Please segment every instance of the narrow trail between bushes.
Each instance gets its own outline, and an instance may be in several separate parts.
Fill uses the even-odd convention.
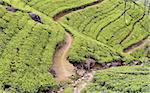
[[[148,40],[149,36],[148,34],[147,36],[135,43],[131,45],[126,48],[123,49],[123,52],[126,53],[130,54],[134,52],[136,50],[143,47],[147,44],[150,43],[149,38]]]
[[[54,55],[53,61],[53,65],[51,69],[53,70],[57,81],[64,81],[68,79],[68,77],[69,77],[74,74],[74,66],[70,63],[69,62],[66,58],[67,56],[67,54],[71,46],[73,39],[71,35],[69,33],[65,32],[65,38],[64,42],[59,45],[58,46],[56,49],[56,51]]]
[[[67,57],[67,54],[71,46],[73,39],[71,35],[69,34],[71,33],[65,32],[65,41],[56,48],[56,51],[53,58],[53,66],[51,67],[51,71],[50,71],[56,79],[57,81],[62,82],[60,81],[65,81],[69,80],[69,77],[73,75],[75,75],[75,68],[77,71],[77,68],[75,67],[70,63],[69,62],[66,57]],[[81,74],[83,74],[83,76],[76,80],[72,80],[71,86],[75,88],[73,88],[73,93],[80,93],[80,92],[87,84],[87,82],[90,82],[93,78],[94,72],[86,73],[87,72],[83,70],[79,72],[85,72]],[[68,14],[74,11],[76,11],[87,8],[87,7],[95,5],[103,1],[104,0],[98,0],[81,6],[73,7],[75,8],[66,9],[60,12],[53,16],[53,20],[56,21],[57,21],[62,17],[63,17]],[[60,93],[63,91],[63,87],[61,87],[55,92]]]
[[[66,9],[54,15],[53,18],[54,21],[58,21],[59,19],[72,12],[84,9],[88,7],[96,5],[102,2],[104,0],[96,0],[98,1],[94,1],[90,3],[84,4],[86,5],[77,6],[72,8]]]

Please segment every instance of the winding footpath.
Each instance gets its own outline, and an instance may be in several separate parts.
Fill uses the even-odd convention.
[[[67,54],[71,46],[73,39],[71,35],[67,32],[65,32],[65,39],[64,43],[59,46],[60,47],[56,49],[53,59],[53,66],[50,68],[52,69],[54,74],[55,74],[56,80],[59,81],[59,82],[68,80],[70,76],[74,75],[75,73],[75,67],[70,63],[69,62],[66,58],[67,58]],[[88,7],[96,5],[104,0],[96,0],[98,1],[94,1],[90,3],[83,5],[67,9],[64,10],[60,12],[53,16],[53,20],[56,21],[57,21],[61,18],[70,13],[74,11],[78,11],[82,9],[84,9]]]
[[[60,44],[56,50],[53,58],[53,64],[51,68],[54,72],[56,79],[59,82],[61,82],[69,80],[69,77],[73,75],[75,75],[75,70],[76,68],[70,63],[69,62],[66,58],[70,48],[73,41],[73,39],[71,35],[67,32],[65,32],[65,40],[63,44]],[[72,82],[70,85],[75,88],[73,88],[73,93],[80,93],[80,92],[87,84],[89,82],[93,79],[93,75],[95,74],[92,73],[85,73],[82,77],[76,80],[71,80]],[[95,5],[101,2],[103,0],[97,0],[97,1],[84,5],[69,9],[63,11],[58,13],[59,14],[54,15],[53,19],[55,20],[53,21],[57,21],[62,17],[63,17],[68,14],[72,12],[73,12],[73,10],[77,11],[88,7],[91,6]],[[61,88],[57,91],[57,93],[61,93],[63,91],[63,87],[59,87]]]
[[[73,39],[71,35],[67,32],[65,32],[65,40],[62,45],[60,45],[58,49],[56,51],[54,55],[53,62],[52,70],[53,69],[55,71],[56,75],[56,80],[59,81],[64,81],[68,79],[68,77],[69,77],[74,74],[74,66],[70,63],[69,62],[66,58],[67,56],[67,54],[71,46]]]

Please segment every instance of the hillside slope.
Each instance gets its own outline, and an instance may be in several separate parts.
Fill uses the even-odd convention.
[[[74,75],[73,69],[77,71],[81,69],[85,70],[84,76],[94,70],[95,66],[97,68],[95,76],[93,73],[94,78],[86,81],[87,89],[84,85],[83,93],[113,92],[123,93],[128,92],[149,92],[149,82],[148,78],[150,74],[149,72],[150,52],[150,19],[148,9],[143,6],[143,3],[139,2],[128,1],[125,9],[124,0],[2,0],[0,3],[0,92],[9,93],[46,93],[60,90],[62,85],[68,86],[70,90],[64,89],[64,93],[72,93],[74,88],[67,80],[63,84],[56,78],[63,76],[61,79]],[[73,82],[81,78],[80,76],[76,75],[70,78]],[[65,33],[67,33],[71,39],[70,43],[64,41],[68,40]],[[54,66],[56,69],[51,70]],[[59,54],[58,58],[55,54]],[[59,53],[59,48],[62,49]],[[91,66],[92,61],[94,65]],[[138,66],[131,66],[133,65],[140,65]],[[116,66],[123,66],[121,67],[114,67]],[[64,42],[63,46],[60,45]],[[138,81],[142,78],[142,81]]]

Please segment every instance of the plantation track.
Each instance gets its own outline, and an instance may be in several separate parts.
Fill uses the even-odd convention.
[[[74,69],[73,65],[69,63],[67,59],[66,60],[67,54],[71,46],[72,42],[73,39],[69,33],[65,32],[65,41],[57,47],[56,51],[54,55],[53,61],[53,65],[51,69],[53,69],[55,72],[56,76],[56,80],[59,81],[63,81],[67,79],[68,79],[69,76],[73,75]]]
[[[63,44],[61,44],[58,46],[54,55],[53,61],[53,65],[51,69],[53,70],[56,77],[56,80],[59,81],[63,81],[68,80],[71,75],[74,75],[74,71],[75,67],[73,67],[73,65],[68,62],[70,61],[67,61],[66,56],[67,58],[67,54],[71,46],[73,39],[71,35],[67,32],[65,32],[65,40]],[[80,92],[87,84],[88,81],[89,83],[92,79],[94,74],[87,73],[85,73],[85,74],[80,80],[80,78],[77,80],[72,82],[75,82],[71,85],[75,87],[74,89],[74,93],[80,93]],[[98,0],[96,1],[91,3],[76,7],[69,9],[63,10],[65,11],[60,12],[53,16],[53,20],[56,21],[57,21],[62,17],[63,17],[68,14],[74,11],[77,11],[88,7],[91,6],[95,5],[103,1],[104,0]],[[89,74],[89,78],[87,78],[87,75]],[[81,81],[83,80],[83,82],[79,82]],[[59,92],[61,91],[56,91]]]
[[[68,14],[74,11],[76,11],[81,10],[94,5],[98,5],[97,4],[102,2],[104,0],[98,0],[93,2],[92,2],[84,5],[75,7],[73,8],[66,9],[54,15],[53,18],[54,21],[58,21],[61,17],[63,17]]]
[[[148,43],[150,42],[147,40],[149,36],[149,35],[145,37],[136,43],[133,44],[124,49],[123,52],[130,54],[131,53],[135,50],[142,47],[143,46]]]
[[[66,58],[67,56],[67,54],[71,46],[73,39],[71,35],[67,32],[65,32],[65,39],[64,43],[63,43],[58,46],[54,55],[53,61],[53,65],[51,69],[53,70],[53,73],[51,74],[55,74],[56,78],[56,80],[61,81],[67,80],[69,76],[73,75],[74,69],[73,65],[68,62]],[[66,9],[60,12],[53,16],[53,20],[56,21],[57,21],[62,17],[63,17],[68,14],[74,11],[76,11],[87,8],[88,7],[95,5],[103,1],[104,0],[98,0],[96,1],[95,1],[91,3],[86,4],[81,6],[73,7],[75,8]]]

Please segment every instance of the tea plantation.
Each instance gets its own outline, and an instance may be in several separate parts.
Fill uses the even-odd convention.
[[[149,15],[146,15],[146,13],[144,9],[143,11],[142,5],[134,5],[130,2],[127,3],[125,20],[124,17],[124,4],[123,0],[120,0],[118,3],[118,0],[104,0],[104,1],[95,6],[87,8],[87,9],[75,12],[68,15],[61,19],[60,22],[61,23],[69,26],[77,32],[91,39],[101,43],[104,45],[107,45],[107,47],[110,47],[106,49],[113,48],[114,52],[122,54],[124,49],[133,44],[137,42],[138,42],[144,38],[148,38],[150,33],[150,28],[149,30],[150,22]],[[107,58],[104,58],[104,60],[102,56],[106,56],[101,53],[93,53],[93,51],[91,52],[94,54],[92,56],[96,59],[102,62],[106,62],[108,61],[115,60],[113,59],[111,59],[113,54],[107,54]],[[142,51],[142,48],[138,57],[138,58],[135,59],[142,60],[145,55]],[[134,56],[136,56],[136,53],[133,53],[132,56],[128,57],[128,60]],[[94,56],[95,54],[97,55],[99,54],[103,55],[98,58]],[[83,48],[79,51],[82,53],[85,52]],[[121,59],[117,56],[115,56],[115,59],[116,59]],[[77,47],[73,46],[74,50],[76,50],[76,48]],[[100,49],[96,50],[94,50],[98,52],[99,50]],[[103,51],[105,51],[106,50],[102,48]],[[111,56],[110,59],[108,56],[110,55]],[[80,41],[77,42],[81,43]],[[72,52],[75,53],[75,51]],[[103,52],[105,54],[107,53]],[[89,54],[88,52],[87,56]],[[135,51],[136,52],[139,50]],[[108,57],[109,59],[107,60]]]
[[[6,11],[5,6],[1,5],[0,8],[0,60],[0,82],[1,92],[4,88],[4,90],[9,93],[14,93],[19,92],[17,93],[27,92],[32,93],[40,91],[44,88],[54,87],[57,85],[52,76],[48,71],[52,63],[52,59],[53,53],[55,50],[56,45],[60,42],[63,41],[64,36],[63,35],[64,33],[62,28],[58,26],[54,23],[51,23],[51,25],[37,23],[30,18],[27,13],[24,13],[20,11],[13,13]]]
[[[125,2],[123,2],[127,0],[0,0],[0,93],[50,93],[54,90],[58,90],[60,82],[57,82],[50,72],[50,69],[53,64],[53,58],[58,46],[64,41],[65,37],[65,32],[68,32],[73,37],[73,41],[69,52],[67,58],[70,63],[84,63],[87,58],[92,58],[98,63],[110,63],[114,61],[119,61],[127,66],[115,67],[101,70],[97,70],[92,81],[80,92],[83,93],[149,93],[150,91],[150,40],[150,6],[146,7],[143,3],[135,0],[128,0]],[[134,62],[138,62],[138,66],[134,66]],[[144,0],[148,2],[145,2],[150,4],[149,0]],[[63,92],[66,93],[72,93],[71,91],[69,92]]]
[[[150,91],[149,86],[150,88],[150,83],[149,76],[150,72],[149,67],[145,66],[131,66],[133,67],[123,66],[125,67],[120,67],[112,68],[102,71],[97,71],[97,72],[92,82],[88,85],[86,89],[82,90],[82,93],[149,93]]]

